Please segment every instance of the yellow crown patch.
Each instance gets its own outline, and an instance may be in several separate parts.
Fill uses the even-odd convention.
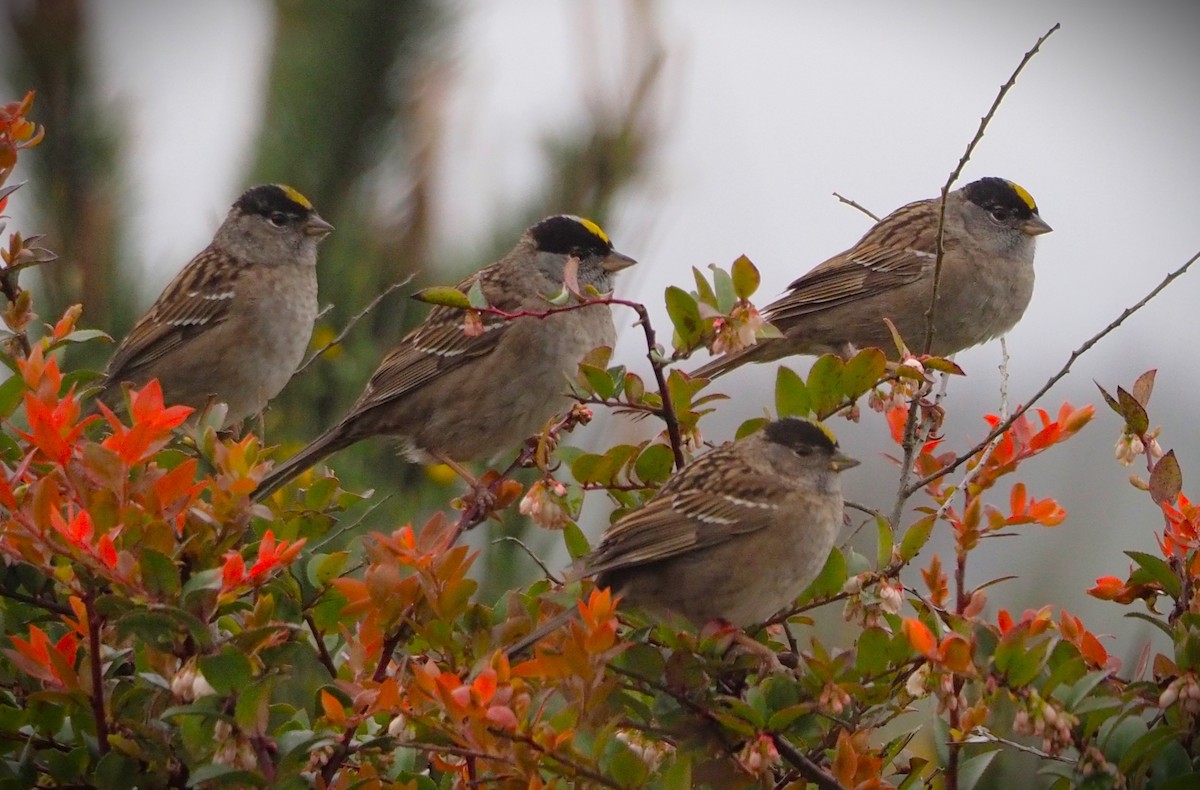
[[[1018,184],[1008,180],[1009,185],[1011,186],[1018,196],[1028,207],[1032,212],[1037,210],[1036,202],[1030,193]]]
[[[292,187],[282,184],[278,184],[279,189],[291,200],[306,209],[310,211],[313,207],[310,201],[298,191]]]
[[[609,238],[599,225],[588,219],[579,217],[574,218],[590,232],[602,240],[606,244],[610,243]]]
[[[836,435],[824,423],[814,420],[805,420],[817,428],[835,445],[839,444]]]

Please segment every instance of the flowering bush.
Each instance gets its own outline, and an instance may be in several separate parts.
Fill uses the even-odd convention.
[[[579,366],[576,407],[531,441],[508,470],[481,478],[487,494],[341,551],[323,542],[342,511],[359,499],[327,475],[254,505],[250,496],[270,464],[256,436],[223,437],[187,408],[164,403],[157,382],[129,392],[124,417],[91,400],[85,372],[60,369],[60,349],[100,334],[76,328],[81,312],[73,307],[34,341],[32,299],[17,281],[20,270],[52,259],[32,238],[11,233],[3,249],[4,361],[13,374],[0,385],[0,610],[5,634],[0,669],[0,782],[3,786],[548,787],[972,787],[1003,750],[1030,752],[1061,786],[1184,786],[1195,779],[1200,712],[1200,557],[1196,508],[1184,494],[1179,462],[1160,445],[1147,413],[1154,373],[1104,399],[1123,420],[1116,455],[1125,464],[1144,457],[1149,477],[1132,479],[1163,513],[1159,556],[1129,551],[1129,575],[1100,578],[1089,594],[1127,607],[1140,600],[1175,648],[1126,673],[1079,619],[1058,607],[988,616],[987,586],[967,586],[967,565],[983,540],[1034,526],[1056,527],[1067,515],[1053,499],[1003,480],[1027,460],[1066,442],[1094,417],[1092,407],[1026,408],[985,418],[976,447],[954,450],[938,435],[943,415],[937,379],[964,373],[951,360],[912,355],[897,337],[900,364],[889,365],[880,349],[816,360],[806,377],[781,367],[774,397],[776,414],[873,420],[895,447],[902,491],[892,513],[864,512],[877,537],[874,558],[838,548],[796,605],[751,632],[781,664],[773,670],[734,644],[729,628],[648,622],[586,579],[563,593],[550,577],[494,601],[479,601],[462,532],[507,507],[560,534],[573,557],[589,549],[576,520],[585,497],[608,495],[618,515],[638,507],[704,444],[700,422],[721,395],[673,365],[700,347],[731,352],[772,334],[752,303],[759,274],[746,257],[666,293],[673,351],[659,346],[644,305],[589,295],[640,315],[654,382],[648,382],[598,349]],[[594,407],[661,421],[664,430],[652,440],[589,453],[558,446],[562,434],[589,420]],[[41,140],[28,98],[0,109],[0,212],[16,188],[4,186],[19,153]],[[579,615],[522,655],[505,649],[542,620],[570,606]],[[853,638],[833,642],[811,628],[811,612],[832,606],[852,625]],[[914,749],[925,718],[913,704],[926,699],[937,723],[934,754]],[[953,535],[953,555],[944,558],[925,549],[935,528]],[[467,333],[493,308],[469,299],[462,305]],[[528,488],[507,476],[519,465],[538,470]],[[463,299],[431,288],[429,300]]]

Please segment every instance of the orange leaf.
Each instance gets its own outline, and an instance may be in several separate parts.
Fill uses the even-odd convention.
[[[934,658],[937,643],[933,634],[925,624],[916,618],[904,618],[903,623],[903,631],[908,641],[915,651],[929,658]]]
[[[323,688],[320,693],[320,701],[326,719],[336,726],[345,726],[347,719],[345,711],[340,701],[331,693]]]
[[[965,672],[972,666],[972,646],[965,638],[958,634],[949,634],[942,642],[938,649],[938,662],[953,672]]]

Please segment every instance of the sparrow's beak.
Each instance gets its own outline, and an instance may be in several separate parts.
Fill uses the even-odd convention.
[[[862,462],[839,451],[831,457],[829,464],[829,468],[836,472],[841,472],[859,465]]]
[[[1024,221],[1021,225],[1020,230],[1027,235],[1032,236],[1036,236],[1050,232],[1054,229],[1037,214],[1033,214],[1030,218]]]
[[[612,273],[622,270],[636,264],[638,262],[632,258],[614,250],[609,253],[602,261],[601,264],[604,271]]]
[[[306,222],[304,226],[304,231],[305,235],[323,237],[327,235],[334,230],[333,226],[318,215],[314,213]]]

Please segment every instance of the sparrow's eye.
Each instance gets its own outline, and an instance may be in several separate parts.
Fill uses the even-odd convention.
[[[991,216],[998,222],[1005,222],[1009,219],[1011,215],[1008,209],[1002,207],[998,207],[991,210]]]
[[[277,227],[283,227],[288,222],[288,216],[282,212],[272,212],[268,218],[271,223]]]
[[[813,448],[808,445],[801,445],[793,448],[793,450],[799,457],[807,457],[813,455]]]

